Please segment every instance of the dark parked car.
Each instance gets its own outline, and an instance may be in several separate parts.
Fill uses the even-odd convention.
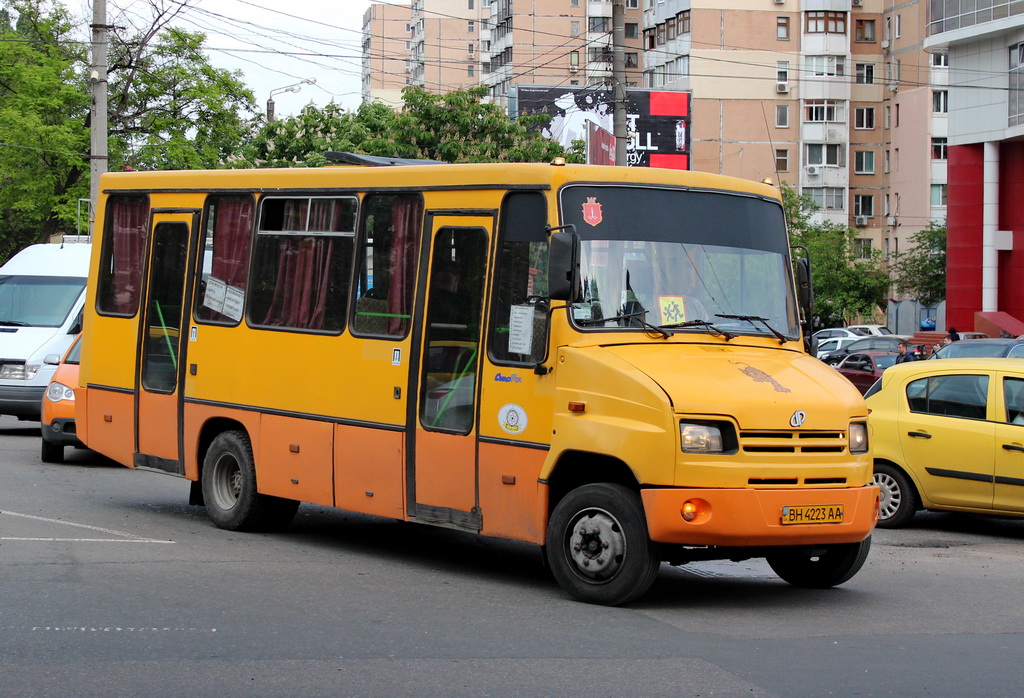
[[[898,344],[905,340],[899,336],[870,336],[854,341],[838,351],[831,352],[821,357],[822,361],[831,365],[836,365],[849,355],[856,353],[896,353]],[[925,357],[916,346],[911,346],[918,359]]]
[[[950,358],[974,358],[997,357],[1020,358],[1024,357],[1024,339],[1018,338],[990,338],[988,339],[967,339],[953,342],[933,353],[931,358],[935,359]]]
[[[898,354],[890,352],[884,353],[862,353],[850,354],[837,365],[836,369],[856,386],[862,395],[881,377],[883,371],[895,364]]]

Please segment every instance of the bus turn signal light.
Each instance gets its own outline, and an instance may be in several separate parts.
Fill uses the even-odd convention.
[[[686,521],[692,521],[696,519],[699,512],[699,506],[695,501],[689,500],[684,502],[681,508],[681,516]]]

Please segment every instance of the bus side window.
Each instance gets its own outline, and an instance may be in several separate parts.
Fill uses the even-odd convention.
[[[547,296],[548,245],[546,232],[547,204],[544,195],[538,192],[515,192],[509,194],[503,202],[499,230],[499,248],[494,301],[491,314],[490,357],[496,363],[521,364],[537,364],[545,358],[549,320]]]
[[[197,320],[214,323],[236,324],[241,320],[247,286],[251,234],[255,216],[255,208],[252,195],[217,196],[208,198],[204,224],[203,244],[200,250],[199,272],[200,276],[194,313]]]
[[[418,194],[368,195],[363,202],[359,262],[352,328],[355,334],[384,335],[390,337],[405,337],[410,325],[422,213],[422,200]]]
[[[141,296],[142,278],[149,223],[149,204],[147,196],[125,196],[115,195],[108,199],[104,237],[97,292],[97,310],[100,314],[111,315],[133,316],[138,310]]]

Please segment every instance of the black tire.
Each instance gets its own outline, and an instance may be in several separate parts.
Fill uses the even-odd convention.
[[[766,556],[767,563],[779,577],[793,586],[804,588],[825,589],[844,583],[854,576],[862,568],[870,549],[871,539],[869,537],[860,543],[827,545],[823,546],[799,546]]]
[[[64,463],[64,446],[41,439],[40,459],[45,463],[50,463],[59,464]]]
[[[880,487],[880,510],[877,524],[878,528],[899,528],[908,524],[915,514],[920,505],[915,486],[908,476],[901,469],[886,463],[875,463],[873,482]]]
[[[241,431],[226,431],[215,437],[205,457],[202,476],[202,489],[205,507],[212,521],[220,528],[235,531],[259,531],[278,530],[287,526],[295,515],[299,502],[258,493],[251,444],[247,434]]]
[[[546,539],[546,555],[551,572],[561,587],[572,596],[581,601],[611,606],[627,603],[643,595],[654,582],[660,563],[655,554],[656,547],[648,538],[647,527],[640,497],[633,491],[617,484],[599,483],[576,488],[558,502],[549,521]]]

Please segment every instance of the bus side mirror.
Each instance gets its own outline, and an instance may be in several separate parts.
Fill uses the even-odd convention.
[[[797,283],[798,301],[806,319],[809,321],[812,315],[814,298],[813,292],[810,262],[807,257],[802,257],[797,260]]]
[[[565,226],[558,228],[549,229],[548,290],[549,299],[573,302],[579,298],[579,254],[580,242],[573,226]]]

